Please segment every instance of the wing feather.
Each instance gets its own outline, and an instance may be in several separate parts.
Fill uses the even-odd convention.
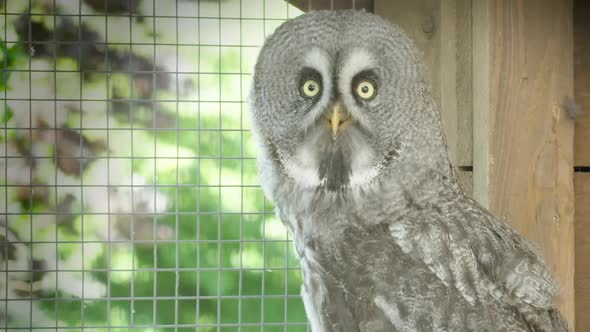
[[[554,307],[552,300],[558,290],[545,263],[532,245],[497,218],[468,198],[459,197],[456,201],[436,206],[424,206],[395,219],[388,227],[393,239],[403,252],[421,261],[447,286],[456,288],[464,299],[472,305],[486,296],[490,295],[512,304],[524,304],[539,308],[549,309]]]

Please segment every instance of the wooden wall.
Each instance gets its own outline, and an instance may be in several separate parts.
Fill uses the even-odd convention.
[[[590,19],[590,2],[582,0],[575,0],[574,6],[574,99],[585,112],[575,121],[574,163],[577,171],[574,178],[575,194],[575,287],[576,331],[590,331],[590,281]]]
[[[451,0],[447,1],[427,0],[410,1],[402,0],[375,0],[375,12],[395,22],[408,32],[422,50],[430,71],[435,97],[439,104],[453,162],[463,171],[464,182],[469,185],[473,175],[473,194],[476,199],[539,246],[562,290],[557,303],[570,323],[574,323],[574,255],[573,122],[566,114],[562,106],[565,96],[573,96],[573,26],[571,1],[533,0],[504,1],[482,0]]]
[[[478,115],[474,116],[474,130],[479,132],[473,144],[483,151],[474,162],[475,186],[487,192],[487,203],[489,208],[538,245],[561,286],[558,304],[571,325],[574,321],[574,250],[573,143],[573,123],[562,106],[565,96],[573,96],[573,1],[533,0],[514,1],[474,1],[475,10],[473,20],[482,42],[474,52],[474,67],[487,72],[485,76],[474,82],[474,90],[482,83],[487,92],[474,100]],[[480,52],[487,52],[480,59]]]
[[[576,331],[590,331],[590,233],[590,172],[576,172],[574,177],[575,185],[575,201],[576,205],[575,214],[575,297]]]

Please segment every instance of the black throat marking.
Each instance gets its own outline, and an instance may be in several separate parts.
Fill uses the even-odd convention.
[[[328,148],[320,156],[320,160],[318,170],[318,175],[323,187],[330,191],[337,191],[343,189],[350,183],[351,171],[351,156],[349,152],[346,154],[340,146],[330,144]]]

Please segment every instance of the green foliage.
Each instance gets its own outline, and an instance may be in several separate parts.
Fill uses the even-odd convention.
[[[4,111],[1,117],[0,122],[4,125],[5,125],[11,120],[14,115],[14,113],[10,107],[11,106],[9,106],[5,104]],[[3,136],[4,135],[0,134],[0,143],[2,143],[4,141]]]
[[[249,323],[241,331],[260,331],[263,323],[306,323],[306,318],[299,292],[301,281],[299,267],[286,231],[274,215],[273,208],[265,198],[258,184],[255,156],[255,145],[248,127],[249,116],[242,101],[249,83],[244,64],[254,61],[249,51],[236,47],[203,47],[199,52],[187,47],[185,66],[208,74],[183,75],[181,83],[187,91],[163,90],[154,92],[155,101],[135,103],[126,114],[96,100],[112,98],[134,99],[147,88],[123,71],[107,75],[96,74],[81,82],[77,64],[72,58],[56,57],[57,98],[72,99],[72,103],[56,103],[56,113],[65,118],[64,125],[80,129],[84,138],[92,142],[105,141],[108,134],[108,155],[113,159],[94,161],[80,179],[62,173],[49,157],[56,153],[52,143],[38,142],[35,151],[44,143],[51,153],[38,160],[32,178],[57,183],[57,189],[48,191],[45,203],[22,207],[22,216],[16,216],[11,224],[20,226],[20,234],[56,247],[59,267],[68,266],[75,270],[85,269],[85,284],[92,280],[109,287],[108,298],[85,300],[61,290],[46,294],[40,304],[49,317],[56,317],[64,326],[75,327],[117,327],[122,331],[137,326],[170,325],[176,324],[201,325],[200,331],[217,331],[216,324]],[[111,184],[131,184],[135,176],[141,176],[170,202],[165,210],[141,224],[135,220],[134,227],[167,227],[172,233],[166,240],[139,244],[129,240],[108,242],[96,235],[116,220],[116,214],[108,215],[98,208],[107,195],[92,196],[93,185],[104,185],[107,175]],[[67,194],[75,195],[74,217],[64,221],[32,227],[34,218],[27,213],[51,216],[55,210],[54,204]],[[0,67],[11,69],[29,57],[16,45],[9,47],[2,41],[0,48]],[[5,101],[2,124],[31,111],[24,102],[13,109]],[[158,25],[158,42],[174,43],[176,39],[164,40],[166,36],[176,33],[177,27]],[[0,81],[1,92],[9,90],[10,71],[4,71]],[[53,78],[52,74],[32,82],[39,87],[51,86]],[[171,125],[154,130],[152,120],[172,119]],[[133,31],[152,31],[148,24],[133,20]],[[152,54],[152,47],[134,46],[134,52]],[[288,326],[287,331],[307,331],[304,325]],[[285,331],[284,327],[267,325],[265,331]],[[13,86],[27,86],[27,82],[16,82],[19,75],[13,75]],[[66,107],[81,107],[81,112],[63,112]],[[237,326],[223,327],[222,331],[238,331]],[[17,134],[9,132],[8,139],[16,142]],[[60,272],[57,278],[69,278],[68,272]],[[53,20],[43,20],[51,28]],[[46,59],[50,69],[54,59]],[[75,100],[82,90],[82,101]],[[194,331],[194,327],[177,329]]]
[[[8,121],[10,121],[14,115],[14,113],[10,107],[8,106],[6,106],[4,112],[0,121],[1,122],[4,124],[8,123]]]
[[[16,44],[8,48],[4,41],[0,40],[0,66],[2,73],[0,76],[0,93],[4,93],[11,88],[8,83],[11,73],[10,69],[14,67],[17,61],[22,55],[20,47]],[[4,100],[3,105],[4,110],[0,116],[0,123],[5,126],[12,119],[14,115],[13,111],[8,104]],[[4,135],[0,133],[0,143],[4,143]]]
[[[10,69],[14,68],[18,60],[23,57],[23,53],[19,45],[15,43],[12,47],[7,47],[7,43],[0,40],[0,67],[2,71],[2,75],[0,77],[0,91],[4,91],[9,88],[8,81],[10,77],[11,73]]]

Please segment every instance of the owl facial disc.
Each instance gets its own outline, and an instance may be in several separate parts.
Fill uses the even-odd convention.
[[[387,175],[397,162],[402,145],[398,140],[410,140],[404,134],[420,104],[409,104],[415,94],[421,91],[419,68],[412,62],[399,62],[399,56],[412,55],[413,49],[406,47],[406,40],[389,30],[375,31],[368,29],[361,33],[357,24],[352,24],[338,14],[333,14],[336,21],[332,24],[322,24],[325,29],[317,30],[297,21],[285,25],[266,41],[257,61],[253,88],[254,120],[264,140],[271,163],[268,167],[303,188],[322,189],[332,192],[341,192],[370,186],[381,176]]]
[[[375,56],[367,50],[351,47],[335,52],[315,46],[306,53],[296,75],[297,85],[293,86],[302,101],[308,103],[307,107],[295,128],[299,129],[299,144],[291,149],[282,149],[278,147],[283,159],[281,163],[288,176],[300,185],[310,188],[325,188],[331,191],[337,191],[370,183],[378,174],[378,165],[382,156],[376,152],[374,141],[369,122],[368,103],[373,104],[378,92]]]

